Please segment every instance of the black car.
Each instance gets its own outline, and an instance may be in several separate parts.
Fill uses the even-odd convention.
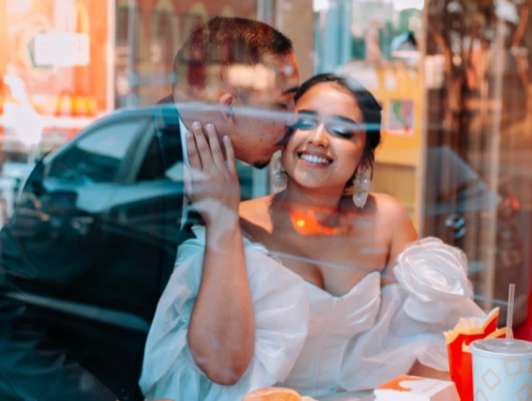
[[[136,382],[140,374],[139,362],[142,358],[144,343],[157,302],[173,269],[184,220],[190,225],[199,217],[183,208],[183,175],[182,150],[178,116],[173,105],[162,105],[155,108],[120,111],[93,124],[64,146],[41,159],[27,180],[19,198],[13,215],[0,233],[0,298],[23,302],[30,322],[44,321],[46,329],[45,337],[53,343],[65,344],[78,354],[72,355],[86,370],[99,372],[98,379],[123,398],[132,397],[137,389],[117,387],[124,382]],[[251,197],[252,168],[239,164],[243,199]],[[116,363],[109,363],[109,352],[117,357]]]

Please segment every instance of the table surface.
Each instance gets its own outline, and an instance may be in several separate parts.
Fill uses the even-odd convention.
[[[374,401],[375,399],[374,394],[365,392],[367,393],[340,393],[323,396],[318,398],[319,401]]]

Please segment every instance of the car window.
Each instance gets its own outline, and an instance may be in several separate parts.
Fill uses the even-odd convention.
[[[181,155],[182,149],[180,142],[180,137],[176,135],[174,136],[164,135],[163,139],[156,137],[152,138],[137,177],[137,181],[166,179],[175,182],[183,182],[183,163]],[[237,168],[241,186],[242,200],[248,200],[252,198],[253,179],[253,167],[237,160]],[[162,152],[158,142],[162,143]]]
[[[167,179],[178,182],[182,181],[182,158],[183,151],[176,116],[173,116],[167,120],[161,119],[162,124],[158,126],[156,135],[154,135],[150,142],[137,176],[137,181]]]
[[[158,180],[163,178],[165,169],[163,163],[161,152],[158,142],[158,138],[154,135],[151,140],[138,173],[136,181]]]
[[[97,183],[106,183],[115,181],[121,164],[126,158],[133,144],[142,125],[140,120],[133,120],[110,124],[99,128],[82,137],[53,160],[48,176],[63,179]]]

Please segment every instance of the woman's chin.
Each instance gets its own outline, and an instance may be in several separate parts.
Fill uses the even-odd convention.
[[[302,179],[298,180],[297,178],[292,180],[294,183],[296,185],[303,190],[311,192],[318,192],[331,193],[332,195],[330,183],[325,180],[316,180]]]
[[[290,179],[293,183],[302,189],[305,189],[311,191],[316,191],[318,190],[327,192],[331,194],[335,193],[338,188],[341,194],[346,183],[339,182],[330,174],[310,174],[305,171],[297,171],[289,172],[287,174],[291,177]]]

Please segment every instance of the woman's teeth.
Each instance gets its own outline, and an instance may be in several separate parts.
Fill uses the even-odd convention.
[[[331,161],[323,158],[307,154],[301,154],[299,157],[304,160],[308,161],[312,163],[327,165],[331,163]]]

